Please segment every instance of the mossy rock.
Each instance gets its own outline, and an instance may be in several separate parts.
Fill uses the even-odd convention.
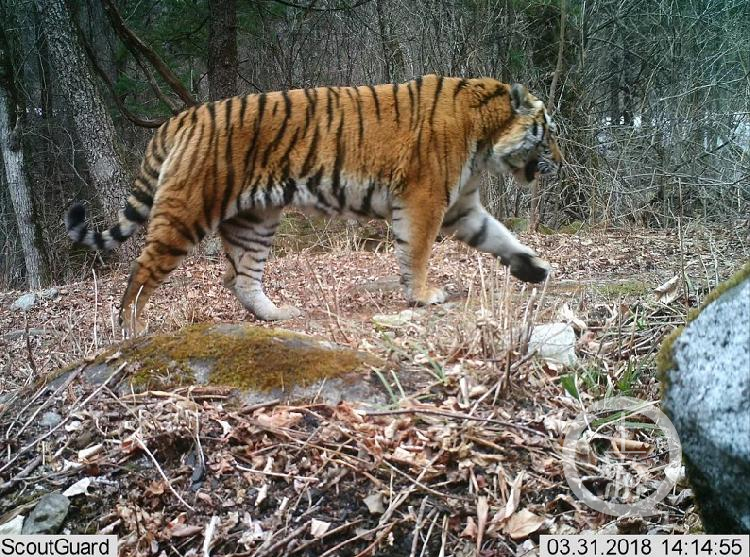
[[[720,284],[709,293],[698,308],[691,309],[688,313],[686,320],[685,326],[695,320],[705,308],[720,297],[724,293],[739,285],[745,280],[750,278],[750,262],[748,262],[727,280]],[[668,371],[674,368],[673,353],[673,347],[675,342],[680,336],[684,330],[684,326],[680,326],[667,335],[662,342],[657,358],[657,368],[663,385],[668,384]]]
[[[311,398],[320,393],[323,401],[335,403],[341,400],[358,400],[378,404],[386,399],[367,372],[371,367],[382,367],[382,362],[373,356],[291,331],[259,327],[244,323],[195,324],[174,333],[139,337],[111,347],[86,366],[83,376],[92,383],[101,383],[124,364],[127,372],[118,385],[122,392],[164,389],[193,385],[204,385],[228,387],[237,391],[245,402],[258,402],[278,398],[287,400]],[[56,381],[65,380],[61,375]]]
[[[558,232],[563,234],[574,235],[578,233],[583,227],[583,221],[577,220],[565,225],[564,225],[559,228]]]
[[[662,344],[658,360],[662,381],[663,408],[669,415],[679,434],[689,480],[693,488],[706,532],[714,534],[750,533],[750,503],[747,498],[750,487],[750,320],[750,264],[746,264],[740,271],[709,294],[703,304],[688,316],[688,324],[673,332]]]
[[[528,219],[524,218],[516,217],[511,217],[503,221],[504,225],[512,232],[518,233],[521,232],[525,232],[529,230],[529,223]]]

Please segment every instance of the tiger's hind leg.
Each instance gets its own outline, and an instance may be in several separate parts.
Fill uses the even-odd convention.
[[[176,227],[174,218],[154,211],[156,214],[150,223],[144,248],[134,263],[120,307],[120,323],[126,336],[138,335],[145,330],[145,323],[143,319],[143,310],[148,300],[154,291],[181,262],[185,258],[190,248],[201,238],[195,238],[193,230],[182,224]]]
[[[271,321],[292,319],[301,315],[301,311],[291,306],[277,307],[264,293],[262,285],[263,272],[281,216],[281,210],[270,209],[260,212],[251,212],[243,213],[221,224],[220,231],[228,262],[228,266],[224,278],[224,284],[232,291],[247,310],[260,320]]]
[[[410,198],[394,200],[391,219],[395,242],[395,254],[401,273],[401,278],[407,300],[416,305],[440,304],[444,302],[446,297],[445,292],[440,288],[427,284],[427,273],[428,261],[443,218],[443,207],[435,204],[433,199],[420,199],[417,195]]]

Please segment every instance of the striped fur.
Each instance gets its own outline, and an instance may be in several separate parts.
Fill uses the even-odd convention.
[[[114,249],[150,219],[145,246],[135,264],[121,304],[121,321],[128,332],[140,330],[139,317],[152,292],[208,232],[220,231],[228,261],[225,283],[252,314],[264,320],[288,319],[301,314],[296,308],[275,306],[262,291],[263,270],[283,208],[294,207],[330,214],[367,218],[391,218],[396,244],[395,249],[408,301],[419,304],[443,302],[444,292],[426,283],[427,263],[433,242],[441,228],[478,249],[498,256],[520,280],[539,282],[547,276],[548,266],[480,206],[476,181],[483,168],[498,174],[511,173],[523,184],[535,179],[539,173],[556,173],[562,159],[554,138],[555,128],[541,102],[519,85],[510,86],[491,79],[459,79],[428,75],[403,84],[351,87],[326,87],[249,95],[192,107],[162,125],[151,140],[129,196],[115,226],[101,232],[89,229],[82,205],[72,205],[65,220],[71,240],[96,249]]]

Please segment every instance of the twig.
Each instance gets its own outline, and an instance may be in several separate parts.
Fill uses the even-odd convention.
[[[4,494],[8,491],[13,488],[14,485],[24,479],[42,462],[42,456],[37,456],[29,462],[25,468],[15,476],[7,481],[0,485],[0,495]]]
[[[42,441],[46,439],[68,422],[68,421],[78,409],[85,405],[101,391],[105,388],[108,383],[125,368],[128,362],[125,362],[105,380],[102,384],[80,403],[75,403],[68,412],[66,416],[55,426],[48,432],[30,443],[19,450],[17,454],[4,465],[0,469],[0,473],[6,470],[17,461],[19,457],[29,451]]]
[[[210,546],[214,533],[216,526],[219,522],[219,517],[214,515],[211,518],[207,526],[204,534],[203,549],[203,557],[209,557],[210,550]]]
[[[428,498],[424,497],[420,506],[417,517],[413,534],[412,544],[410,553],[410,557],[415,557],[418,544],[419,536],[422,527],[424,515],[426,504]]]
[[[405,409],[384,411],[365,411],[364,415],[369,416],[406,415],[422,414],[439,416],[457,419],[495,424],[517,429],[538,435],[543,435],[540,431],[534,429],[526,426],[492,418],[483,418],[454,412],[444,411],[428,408],[421,408],[418,407]]]
[[[196,510],[184,500],[171,485],[171,482],[166,475],[153,454],[148,448],[139,434],[137,434],[132,437],[137,446],[147,454],[152,461],[157,470],[174,496],[187,508],[192,511]]]
[[[289,552],[288,556],[289,555],[303,551],[313,544],[317,543],[324,538],[343,531],[363,522],[363,519],[357,519],[355,521],[343,524],[332,530],[327,531],[326,533],[317,538],[307,541],[301,545]]]

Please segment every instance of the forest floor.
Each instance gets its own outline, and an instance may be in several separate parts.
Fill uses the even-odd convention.
[[[366,412],[347,402],[332,407],[315,401],[244,408],[232,404],[228,390],[210,387],[136,393],[123,398],[108,389],[71,381],[62,392],[45,387],[48,378],[60,368],[92,357],[120,339],[114,315],[128,274],[122,269],[93,272],[81,282],[57,286],[57,296],[41,299],[26,313],[9,308],[22,292],[0,292],[0,525],[29,511],[42,494],[76,486],[66,527],[73,533],[116,533],[126,555],[198,555],[210,546],[212,555],[270,556],[275,555],[534,555],[542,533],[682,533],[701,529],[689,489],[681,481],[648,518],[618,518],[593,511],[575,498],[563,475],[561,440],[582,409],[595,400],[620,394],[657,402],[661,391],[654,360],[663,336],[684,322],[687,311],[750,257],[747,232],[690,227],[681,231],[587,231],[572,235],[521,235],[521,239],[552,263],[555,272],[545,288],[532,289],[510,279],[493,259],[448,239],[436,245],[431,262],[430,279],[448,289],[448,304],[406,312],[392,252],[352,250],[342,244],[330,251],[314,246],[270,260],[265,281],[270,298],[302,308],[306,315],[282,326],[378,355],[389,366],[378,374],[393,403],[377,412]],[[173,331],[193,322],[247,321],[248,315],[220,282],[224,264],[218,256],[193,255],[156,292],[149,306],[149,331]],[[571,322],[577,333],[577,365],[561,367],[527,355],[523,346],[532,323]],[[662,441],[645,423],[626,434],[645,453],[644,464],[656,469],[665,462]],[[588,457],[599,465],[618,456],[617,430],[597,432],[612,445]],[[658,486],[658,472],[645,472],[640,486],[626,486],[623,503]],[[588,479],[591,490],[605,489],[605,479],[592,473]],[[387,244],[360,240],[345,243],[383,250]],[[44,423],[50,413],[63,419],[57,424]],[[676,277],[661,293],[654,291]]]

